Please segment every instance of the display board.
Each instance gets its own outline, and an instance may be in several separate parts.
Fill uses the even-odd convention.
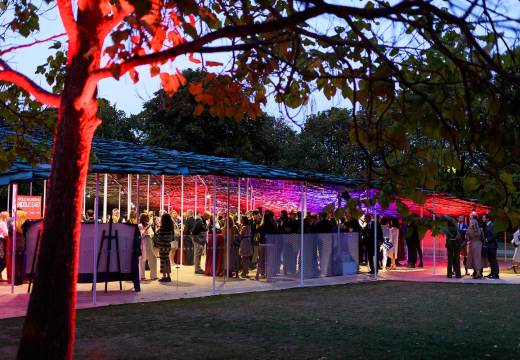
[[[18,195],[16,203],[17,204],[17,208],[23,210],[26,214],[28,220],[37,220],[41,219],[42,200],[42,196],[36,196]]]
[[[98,262],[97,271],[97,282],[132,280],[139,282],[138,261],[140,254],[140,239],[138,235],[137,225],[119,223],[117,224],[99,224],[97,246],[98,256],[95,261],[94,256],[95,224],[81,224],[81,230],[78,271],[78,282],[92,282],[93,278],[94,261]],[[39,241],[42,221],[33,221],[27,226],[26,237],[25,263],[24,270],[27,278],[31,278],[37,264],[37,258],[34,253]],[[110,246],[108,236],[111,229],[112,237]],[[110,260],[110,266],[107,265]]]

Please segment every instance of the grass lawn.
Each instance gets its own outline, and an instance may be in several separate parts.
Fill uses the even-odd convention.
[[[78,311],[76,359],[259,359],[287,358],[306,359],[447,359],[520,359],[520,287],[516,286],[396,282],[382,282],[300,289],[116,306]],[[14,358],[23,318],[0,320],[0,359]]]

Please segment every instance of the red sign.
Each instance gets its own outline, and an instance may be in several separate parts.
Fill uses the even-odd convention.
[[[17,195],[17,208],[19,208],[26,212],[28,220],[34,220],[41,219],[42,196],[33,196]]]

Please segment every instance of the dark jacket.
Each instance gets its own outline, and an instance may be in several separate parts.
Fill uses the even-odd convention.
[[[460,233],[459,233],[457,225],[453,223],[449,223],[447,228],[445,232],[446,238],[446,242],[445,244],[446,248],[450,249],[454,249],[460,247],[460,245],[458,241],[458,238],[460,238]]]
[[[498,247],[497,240],[497,235],[495,231],[494,230],[494,225],[492,221],[488,221],[485,225],[484,232],[484,242],[488,248],[492,249],[496,249]]]

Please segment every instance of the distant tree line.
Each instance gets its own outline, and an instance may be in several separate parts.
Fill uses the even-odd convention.
[[[128,116],[104,99],[99,101],[99,114],[103,122],[96,132],[96,136],[101,137],[209,155],[238,158],[267,165],[329,173],[350,177],[362,176],[366,161],[360,148],[350,137],[351,115],[350,110],[335,108],[307,117],[301,129],[289,125],[286,121],[266,114],[255,119],[245,117],[240,121],[230,118],[223,119],[213,116],[207,108],[198,116],[193,116],[197,102],[187,86],[178,90],[172,98],[162,90],[158,91],[153,98],[145,103],[140,113]],[[186,71],[184,74],[189,81],[200,76],[200,72]]]

